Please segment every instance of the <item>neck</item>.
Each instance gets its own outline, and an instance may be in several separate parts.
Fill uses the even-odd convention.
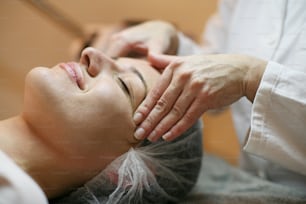
[[[83,183],[90,178],[94,176],[97,172],[85,173],[86,162],[81,165],[79,164],[83,162],[72,162],[71,159],[67,159],[45,141],[40,136],[35,133],[23,118],[22,116],[18,116],[0,122],[0,149],[9,156],[27,173],[37,182],[49,198],[55,197],[76,187]]]

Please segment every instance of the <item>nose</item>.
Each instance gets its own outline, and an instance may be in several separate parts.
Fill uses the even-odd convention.
[[[118,67],[116,66],[115,61],[108,57],[100,51],[94,48],[90,47],[87,48],[82,51],[82,52],[80,60],[80,63],[86,66],[87,68],[87,72],[88,72],[90,76],[94,77],[98,75],[102,70],[112,70],[117,71]]]

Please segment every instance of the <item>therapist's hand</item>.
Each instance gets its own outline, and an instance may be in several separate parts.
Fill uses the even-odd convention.
[[[175,28],[172,24],[162,21],[149,21],[126,29],[120,32],[113,35],[110,40],[109,45],[105,53],[109,56],[114,58],[128,56],[132,56],[136,54],[144,56],[148,56],[151,52],[155,53],[164,54],[176,54],[178,46],[178,37],[177,32]]]
[[[252,57],[237,55],[217,55],[195,56],[179,57],[163,55],[152,55],[150,59],[152,64],[160,68],[165,68],[160,80],[137,109],[134,115],[134,122],[139,125],[135,132],[134,136],[138,139],[143,139],[147,137],[152,141],[157,141],[162,135],[164,139],[169,141],[174,139],[188,129],[206,110],[220,108],[229,105],[244,96],[253,101],[263,73],[266,66],[266,62]]]

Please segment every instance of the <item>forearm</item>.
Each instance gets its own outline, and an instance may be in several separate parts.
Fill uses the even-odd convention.
[[[248,140],[244,149],[249,152],[281,165],[296,172],[306,175],[306,165],[305,161],[306,153],[306,139],[305,134],[306,114],[306,110],[305,106],[306,102],[306,93],[305,86],[306,76],[305,72],[297,71],[273,62],[269,62],[266,69],[255,97],[252,111],[251,126],[250,134]]]

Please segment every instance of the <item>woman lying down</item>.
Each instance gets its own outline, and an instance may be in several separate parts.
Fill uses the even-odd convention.
[[[177,140],[170,142],[160,141],[153,143],[146,141],[139,142],[134,139],[133,134],[135,127],[132,118],[133,112],[145,97],[152,86],[159,78],[160,74],[145,61],[131,58],[121,58],[115,61],[107,57],[97,50],[92,48],[86,48],[82,53],[79,63],[61,63],[52,68],[38,67],[31,70],[26,77],[24,97],[24,109],[20,115],[0,122],[0,203],[48,203],[47,199],[52,203],[164,203],[178,201],[190,191],[196,181],[201,164],[202,150],[202,137],[200,124],[196,124]]]

